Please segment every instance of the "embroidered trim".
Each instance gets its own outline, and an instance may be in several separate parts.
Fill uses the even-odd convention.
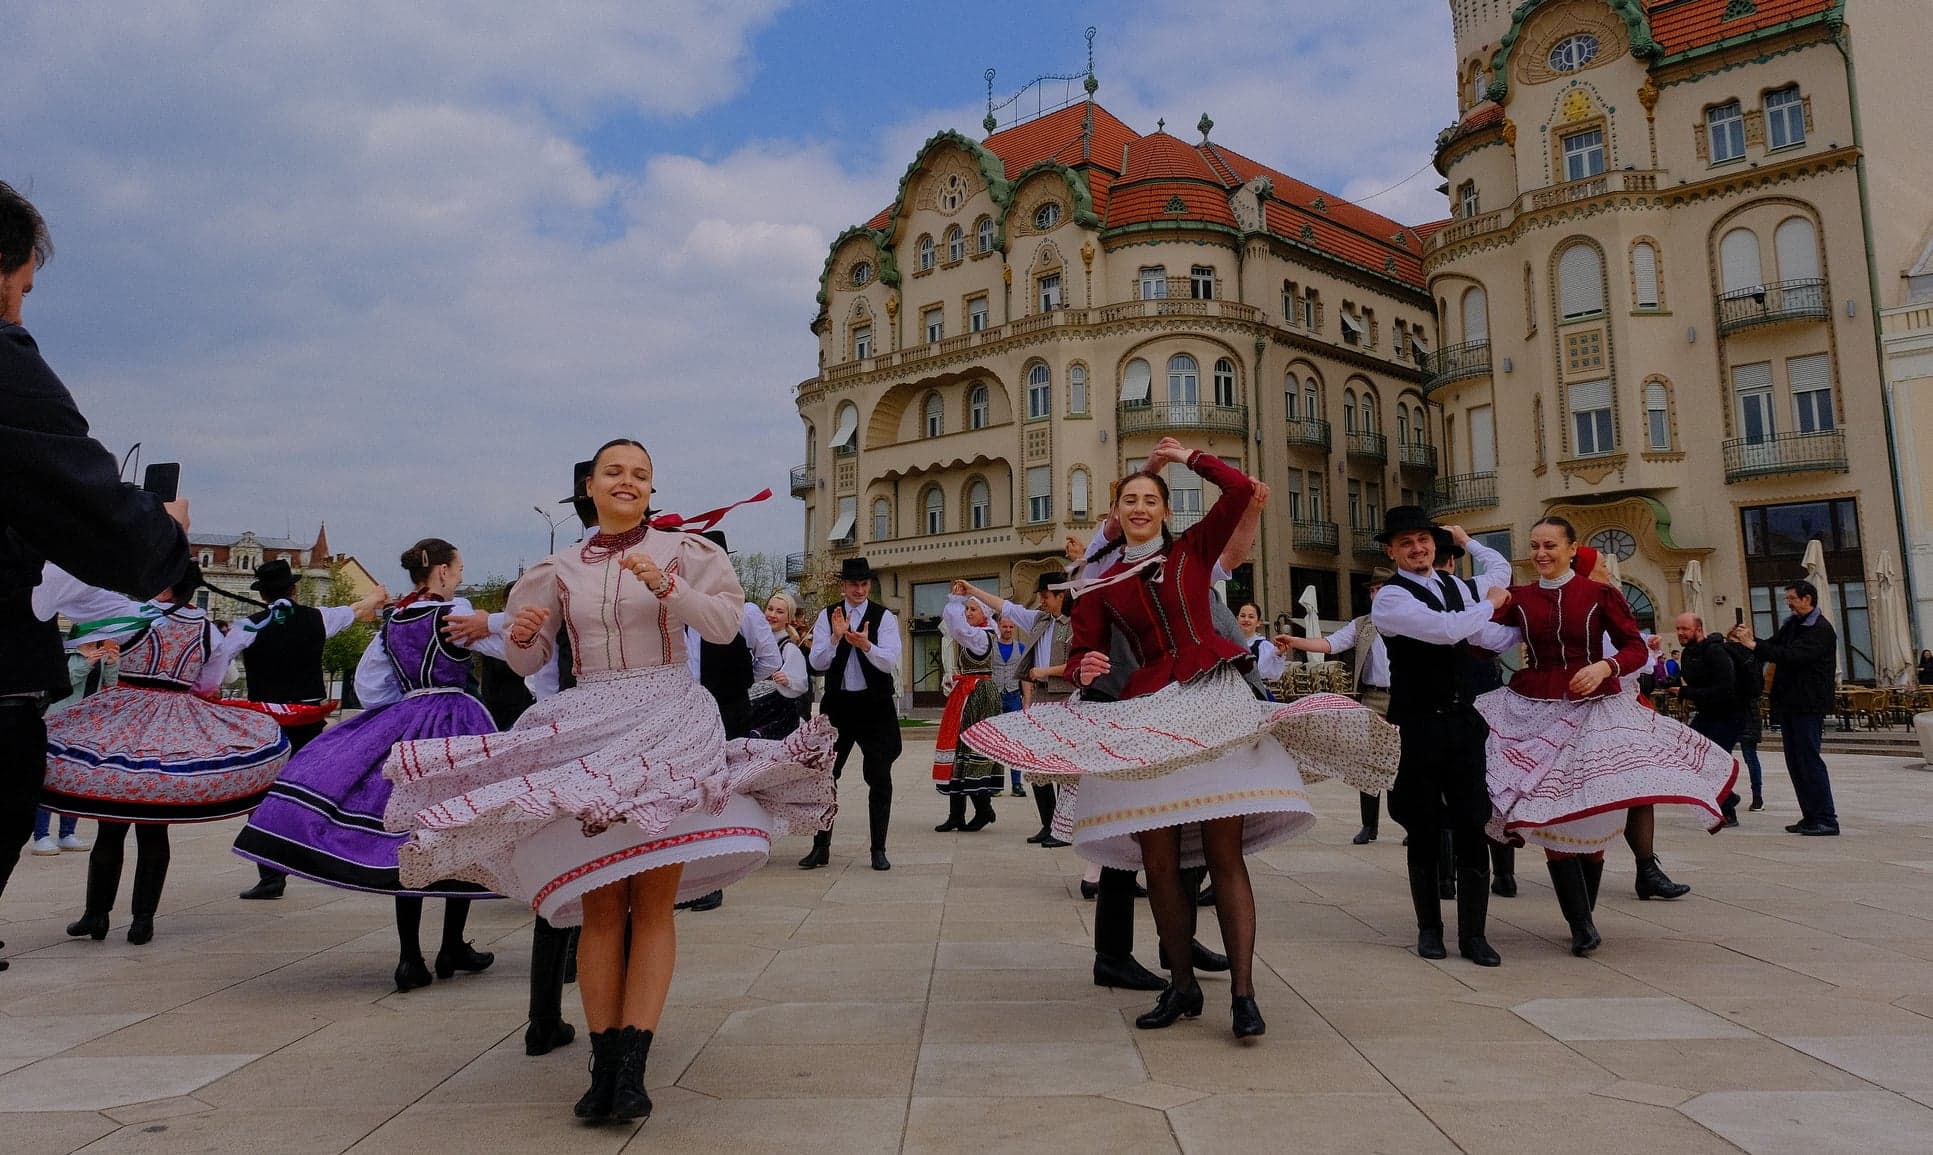
[[[586,564],[598,564],[611,559],[643,541],[650,530],[649,523],[641,523],[632,529],[616,534],[596,533],[580,547],[580,557]]]
[[[1306,791],[1283,787],[1276,787],[1224,792],[1181,799],[1155,805],[1123,808],[1100,814],[1084,816],[1076,820],[1073,827],[1077,831],[1130,819],[1164,815],[1232,802],[1271,800],[1308,801]]]
[[[532,909],[539,907],[547,897],[563,886],[612,865],[660,850],[727,837],[754,837],[770,843],[770,835],[760,827],[734,826],[700,831],[658,839],[606,854],[566,872],[541,888],[531,901]]]

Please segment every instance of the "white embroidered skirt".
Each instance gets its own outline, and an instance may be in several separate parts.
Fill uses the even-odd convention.
[[[412,835],[399,854],[400,879],[409,887],[444,878],[460,879],[526,902],[556,926],[581,922],[583,893],[647,870],[683,863],[679,900],[694,898],[743,878],[765,863],[773,837],[829,826],[836,808],[831,769],[834,732],[826,719],[816,718],[781,740],[725,740],[716,704],[680,665],[583,677],[577,687],[535,704],[505,733],[398,743],[383,770],[395,786],[385,816],[386,827]]]
[[[1599,852],[1621,836],[1628,808],[1650,804],[1680,804],[1698,809],[1714,833],[1722,824],[1722,804],[1737,779],[1737,766],[1728,754],[1690,728],[1643,706],[1630,693],[1582,700],[1536,699],[1503,688],[1478,697],[1477,707],[1492,729],[1486,747],[1487,779],[1493,810],[1489,831],[1493,838],[1521,841],[1570,854]]]

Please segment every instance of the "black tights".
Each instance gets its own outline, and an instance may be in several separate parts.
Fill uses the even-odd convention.
[[[150,823],[136,824],[101,820],[90,852],[86,912],[92,914],[109,912],[113,907],[124,864],[126,839],[130,828],[134,829],[137,848],[137,884],[141,883],[140,875],[146,874],[150,880],[133,899],[136,914],[153,914],[171,858],[168,825]]]
[[[1257,925],[1254,899],[1243,853],[1243,817],[1235,816],[1201,823],[1201,836],[1209,874],[1216,893],[1216,911],[1230,965],[1231,995],[1253,996],[1253,952]],[[1173,985],[1179,991],[1195,986],[1192,962],[1196,894],[1184,887],[1180,859],[1181,827],[1166,827],[1138,834],[1151,905]]]
[[[421,959],[420,930],[424,901],[421,896],[397,896],[395,900],[397,927],[402,959]],[[441,946],[442,951],[454,951],[464,944],[464,932],[472,900],[465,898],[446,899]]]

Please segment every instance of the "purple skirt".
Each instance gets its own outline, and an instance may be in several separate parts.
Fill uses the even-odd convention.
[[[396,743],[495,733],[497,729],[486,710],[466,693],[452,689],[415,694],[395,703],[369,710],[324,732],[293,756],[233,846],[237,854],[275,869],[336,887],[380,893],[434,897],[493,897],[473,883],[444,880],[417,889],[403,886],[398,874],[398,852],[409,836],[384,830],[383,815],[393,789],[382,768]]]

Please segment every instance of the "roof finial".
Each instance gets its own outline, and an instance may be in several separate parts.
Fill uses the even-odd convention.
[[[1093,45],[1097,30],[1095,26],[1089,26],[1085,31],[1084,35],[1087,43],[1087,67],[1083,87],[1090,101],[1099,87],[1098,81],[1094,73],[1094,62]]]
[[[987,90],[987,113],[983,121],[983,127],[990,136],[998,129],[998,120],[994,112],[993,82],[996,74],[995,69],[989,67],[984,73]]]
[[[1165,117],[1157,120],[1157,133],[1165,132]]]
[[[1212,130],[1214,123],[1210,117],[1204,112],[1201,117],[1196,126],[1198,130],[1202,135],[1204,144],[1206,143]]]

